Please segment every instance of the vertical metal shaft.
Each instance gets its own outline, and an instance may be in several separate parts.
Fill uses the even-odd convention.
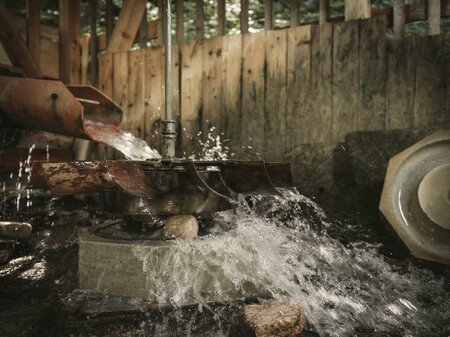
[[[165,45],[165,119],[163,123],[163,158],[170,159],[175,158],[175,142],[176,140],[175,123],[172,112],[172,56],[171,15],[171,0],[164,0]]]

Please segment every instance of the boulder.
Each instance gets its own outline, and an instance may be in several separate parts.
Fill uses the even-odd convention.
[[[164,226],[162,230],[163,236],[166,239],[182,239],[187,240],[194,239],[198,234],[198,228],[199,228],[197,219],[191,215],[178,215],[167,218],[164,222]]]

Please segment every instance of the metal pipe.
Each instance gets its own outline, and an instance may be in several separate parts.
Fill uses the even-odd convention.
[[[175,144],[176,138],[175,123],[172,112],[172,56],[171,15],[171,0],[165,0],[164,3],[165,11],[164,9],[165,37],[165,119],[163,123],[163,147],[162,152],[163,158],[170,159],[175,158]]]

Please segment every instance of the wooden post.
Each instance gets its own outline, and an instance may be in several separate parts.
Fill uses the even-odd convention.
[[[299,0],[291,0],[291,18],[290,25],[291,27],[298,26],[300,22],[300,7]]]
[[[158,15],[159,19],[158,36],[159,43],[162,45],[164,45],[165,38],[164,37],[165,28],[164,11],[164,0],[158,0],[157,5],[158,3]]]
[[[321,23],[325,23],[329,21],[330,9],[329,4],[330,6],[330,4],[329,0],[320,0],[319,9],[319,22]]]
[[[177,0],[176,3],[176,17],[177,37],[177,42],[180,46],[184,41],[184,0]]]
[[[59,43],[60,47],[60,76],[62,81],[67,84],[79,84],[80,82],[81,73],[80,69],[81,65],[80,40],[80,4],[79,0],[59,0],[59,10],[60,14],[59,19],[60,39]]]
[[[26,0],[26,17],[27,39],[27,43],[28,49],[36,64],[39,65],[40,55],[40,8],[40,0]]]
[[[273,28],[273,0],[266,0],[265,3],[265,19],[264,28],[266,31],[274,29]]]
[[[406,16],[405,7],[405,0],[393,0],[393,23],[394,41],[397,43],[403,39],[404,38],[405,28],[405,20]]]
[[[218,25],[217,34],[218,36],[222,36],[225,35],[226,31],[226,13],[225,15],[226,9],[225,4],[225,0],[218,0],[217,15],[218,13]]]
[[[106,18],[106,39],[108,42],[111,37],[113,31],[114,25],[113,6],[113,1],[111,0],[106,0],[105,14]]]
[[[90,0],[89,3],[90,27],[90,52],[91,56],[90,69],[90,81],[93,85],[97,85],[98,71],[98,50],[97,27],[97,0]]]
[[[196,0],[196,40],[202,40],[204,37],[204,13],[203,0]]]
[[[371,16],[371,1],[369,0],[345,0],[345,19],[346,21],[362,19],[370,18]]]
[[[9,58],[14,66],[21,68],[28,77],[38,78],[43,77],[36,62],[29,52],[27,47],[20,33],[12,21],[12,15],[6,8],[3,3],[0,2],[0,40]]]
[[[441,1],[439,0],[428,0],[428,35],[439,35],[441,32],[441,27],[440,29],[441,21]]]
[[[241,7],[240,20],[241,30],[241,34],[247,34],[249,30],[248,19],[249,21],[248,11],[249,13],[249,0],[241,0]]]
[[[92,36],[88,33],[86,33],[82,35],[80,43],[81,45],[81,83],[79,84],[88,84],[88,74],[89,56],[90,36]]]

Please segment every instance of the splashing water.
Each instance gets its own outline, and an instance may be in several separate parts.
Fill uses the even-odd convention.
[[[85,130],[92,140],[108,145],[122,153],[126,159],[140,161],[151,159],[158,159],[162,157],[157,150],[151,148],[144,140],[134,136],[133,134],[127,131],[118,130],[114,128],[108,127],[101,123],[89,121],[85,121]]]
[[[339,230],[333,222],[327,220],[325,215],[318,206],[308,199],[296,193],[284,192],[285,196],[257,197],[247,198],[252,207],[241,199],[241,205],[234,211],[222,212],[215,217],[215,225],[221,227],[225,224],[231,229],[224,233],[207,235],[194,242],[179,242],[177,248],[161,262],[168,267],[165,281],[157,287],[156,297],[160,303],[170,302],[176,307],[189,296],[194,296],[197,302],[206,305],[202,294],[205,285],[198,281],[197,272],[209,274],[211,286],[217,294],[235,289],[244,292],[249,283],[257,287],[259,293],[279,300],[288,298],[301,299],[305,305],[307,320],[321,336],[444,336],[445,324],[450,325],[450,288],[431,271],[403,262],[399,263],[385,259],[379,252],[380,245],[356,240],[347,246],[330,236],[331,230]],[[141,256],[143,260],[144,270],[153,263],[150,257]],[[194,249],[195,260],[189,260]],[[203,242],[198,250],[198,241]]]
[[[193,154],[188,157],[188,159],[193,160],[206,160],[210,161],[217,160],[225,160],[229,159],[235,155],[235,154],[231,152],[229,147],[224,144],[226,141],[222,140],[221,135],[215,135],[215,127],[211,127],[207,135],[207,139],[203,142],[201,139],[202,132],[200,131],[197,135],[198,140],[198,144],[200,148],[198,155]]]

